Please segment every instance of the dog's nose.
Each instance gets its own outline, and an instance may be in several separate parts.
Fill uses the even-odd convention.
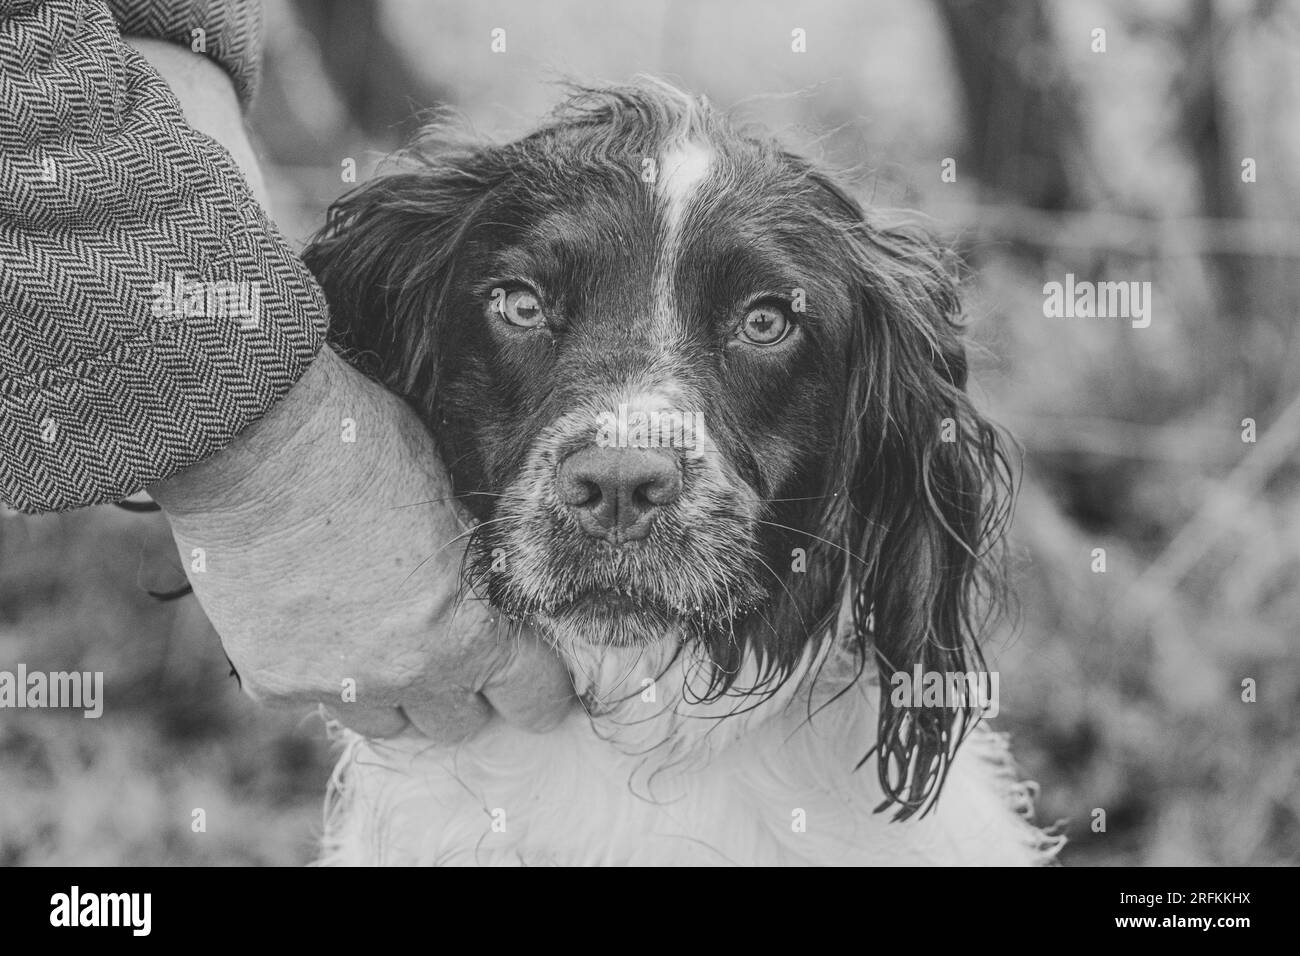
[[[677,457],[669,450],[609,447],[586,447],[569,455],[559,466],[557,475],[560,496],[575,514],[581,527],[589,534],[616,543],[644,538],[648,535],[656,510],[678,498],[683,487]]]

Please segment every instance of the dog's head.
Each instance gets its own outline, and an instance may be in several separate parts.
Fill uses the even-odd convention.
[[[776,686],[833,626],[847,588],[864,662],[873,653],[882,671],[965,671],[981,665],[977,643],[989,549],[1005,516],[1011,476],[993,428],[975,412],[965,393],[967,372],[955,286],[936,250],[916,234],[877,226],[829,175],[770,140],[742,134],[701,101],[658,83],[575,91],[540,130],[509,145],[414,145],[404,166],[341,199],[305,257],[329,294],[336,342],[410,400],[436,434],[459,495],[479,521],[469,550],[468,579],[504,613],[537,623],[558,643],[641,644],[674,633],[705,648],[716,664],[714,690],[728,691],[742,661],[757,662],[764,689]],[[964,707],[900,708],[882,695],[878,760],[882,783],[907,815],[935,793],[971,713]]]

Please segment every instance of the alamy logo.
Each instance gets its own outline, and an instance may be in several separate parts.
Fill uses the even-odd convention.
[[[1049,318],[1129,318],[1133,328],[1146,328],[1151,324],[1152,288],[1151,281],[1112,281],[1096,283],[1087,280],[1077,281],[1073,273],[1067,273],[1063,282],[1050,281],[1043,286],[1044,301],[1043,314]]]
[[[989,718],[995,718],[999,711],[999,673],[986,671],[956,672],[923,671],[918,663],[911,672],[897,671],[890,678],[890,701],[895,708],[932,707],[954,708],[959,707],[973,708]]]
[[[705,430],[702,412],[659,411],[628,411],[628,404],[618,404],[617,412],[603,412],[599,415],[596,443],[599,447],[700,449],[704,440]]]
[[[256,327],[261,321],[260,283],[226,280],[204,282],[188,280],[177,274],[171,283],[161,282],[154,283],[152,290],[154,298],[150,311],[155,318],[174,319],[198,317],[234,320],[245,327]]]
[[[148,936],[151,931],[151,893],[81,893],[78,886],[73,885],[68,893],[56,893],[51,898],[50,925],[56,927],[129,927],[135,936]]]
[[[59,708],[82,709],[84,718],[99,718],[103,711],[103,672],[28,672],[25,665],[20,664],[17,671],[0,671],[0,708]]]

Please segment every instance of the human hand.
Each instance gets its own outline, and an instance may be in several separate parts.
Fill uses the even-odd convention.
[[[390,736],[411,728],[443,743],[465,738],[486,723],[494,710],[521,727],[542,731],[556,723],[573,703],[570,678],[554,653],[530,634],[507,625],[489,606],[471,596],[459,601],[459,572],[465,531],[432,438],[408,406],[325,349],[286,398],[218,454],[149,489],[166,513],[196,595],[219,635],[246,691],[259,701],[283,707],[322,703],[344,724],[368,736]]]

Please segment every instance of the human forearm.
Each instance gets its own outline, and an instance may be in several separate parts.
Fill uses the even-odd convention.
[[[0,499],[26,511],[60,510],[120,498],[210,455],[267,410],[296,381],[321,345],[326,319],[325,302],[309,273],[266,218],[231,154],[185,122],[187,113],[200,125],[226,117],[210,129],[236,152],[246,147],[226,74],[201,57],[176,49],[195,83],[178,73],[178,90],[207,87],[210,101],[228,104],[211,115],[191,101],[183,115],[170,89],[120,37],[106,7],[97,1],[45,0],[39,3],[0,3],[0,74],[5,79],[0,124],[0,348],[7,360],[0,369]],[[233,289],[257,306],[250,314],[225,314],[212,290]],[[162,294],[176,288],[193,289],[197,309],[183,308]]]

